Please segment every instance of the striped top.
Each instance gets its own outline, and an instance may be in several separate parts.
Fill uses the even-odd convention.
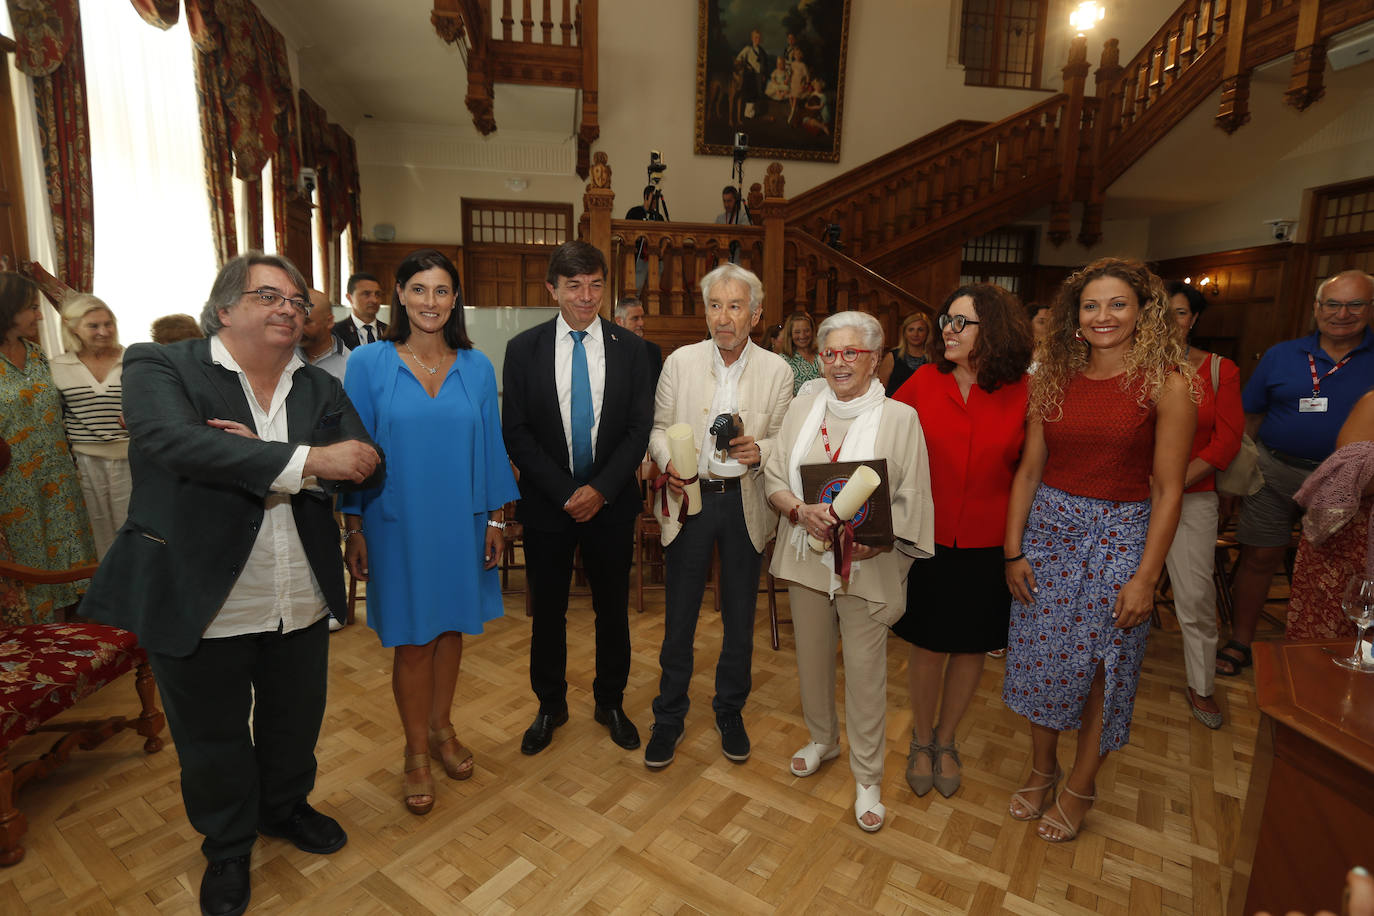
[[[52,377],[61,394],[64,418],[69,439],[75,452],[106,458],[127,458],[129,434],[120,421],[122,410],[121,363],[117,363],[100,383],[75,353],[67,352],[50,359]]]

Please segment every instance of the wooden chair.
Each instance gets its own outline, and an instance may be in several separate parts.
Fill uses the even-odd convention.
[[[0,692],[0,865],[16,865],[26,854],[21,842],[27,830],[27,820],[16,804],[17,793],[31,780],[44,777],[66,761],[75,747],[90,751],[121,730],[131,728],[144,738],[144,752],[155,753],[163,747],[164,715],[157,706],[155,681],[146,657],[133,634],[112,626],[86,622],[39,624],[0,627],[0,666],[8,674]],[[141,709],[137,717],[113,716],[95,720],[47,724],[52,719],[132,669],[136,669],[135,688]],[[53,573],[0,560],[0,596],[23,599],[22,590],[4,580],[33,585],[72,582],[90,578],[96,570],[94,565]],[[45,755],[11,768],[8,758],[9,747],[19,738],[41,731],[62,733]]]

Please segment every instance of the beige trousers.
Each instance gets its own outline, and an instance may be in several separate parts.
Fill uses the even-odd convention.
[[[803,715],[812,742],[833,745],[840,743],[836,703],[837,639],[841,639],[845,674],[846,733],[850,747],[850,768],[857,781],[866,785],[881,784],[885,746],[885,723],[888,627],[873,618],[884,607],[854,596],[837,595],[833,602],[823,593],[793,583],[788,590],[795,640]]]
[[[103,458],[76,452],[75,457],[96,551],[97,560],[102,559],[112,544],[116,534],[127,518],[131,489],[130,463],[127,459]]]
[[[1180,519],[1175,536],[1166,558],[1166,563],[1174,596],[1175,612],[1181,629],[1187,684],[1200,696],[1211,696],[1214,690],[1216,653],[1218,640],[1215,586],[1213,580],[1218,519],[1218,500],[1215,492],[1184,493]]]

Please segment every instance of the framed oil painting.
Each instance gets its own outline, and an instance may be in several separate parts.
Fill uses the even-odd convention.
[[[747,135],[750,158],[773,158],[835,162],[839,159],[850,0],[699,0],[695,153],[732,156],[737,132]]]

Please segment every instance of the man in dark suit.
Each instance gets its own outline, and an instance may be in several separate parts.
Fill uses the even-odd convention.
[[[557,318],[524,332],[509,341],[504,362],[503,427],[508,454],[519,471],[518,519],[523,523],[532,617],[530,679],[540,710],[522,739],[521,752],[531,756],[549,746],[555,729],[567,721],[566,618],[574,552],[580,546],[583,569],[591,587],[595,615],[596,675],[593,683],[594,719],[607,726],[614,742],[628,750],[640,746],[638,731],[621,708],[630,665],[628,589],[634,521],[642,503],[634,472],[644,456],[654,413],[648,352],[638,337],[599,317],[607,266],[599,249],[578,240],[559,246],[552,255],[545,284],[561,312]]]
[[[661,347],[645,337],[644,307],[637,297],[627,296],[620,299],[612,310],[615,323],[639,337],[649,353],[652,383],[656,388],[663,361]]]
[[[383,300],[382,289],[376,277],[370,273],[358,272],[349,277],[346,286],[346,294],[352,310],[347,319],[335,325],[333,332],[349,351],[361,345],[382,339],[388,329],[388,324],[376,318]]]
[[[258,834],[285,838],[306,852],[328,854],[348,840],[338,823],[306,803],[317,773],[314,751],[325,707],[329,612],[342,619],[346,610],[338,532],[332,513],[332,495],[341,482],[374,486],[383,472],[380,457],[338,381],[323,370],[304,364],[296,351],[309,305],[304,278],[286,259],[255,252],[230,260],[217,276],[200,320],[207,337],[164,346],[140,343],[129,348],[124,359],[124,416],[131,435],[130,458],[133,490],[127,517],[82,603],[82,614],[133,631],[149,654],[182,767],[181,789],[189,820],[201,834],[208,864],[199,891],[203,914],[241,914],[249,903],[249,854]]]

